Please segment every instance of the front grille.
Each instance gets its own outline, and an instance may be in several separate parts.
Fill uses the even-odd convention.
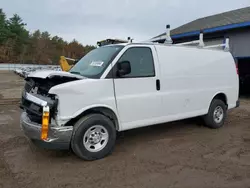
[[[39,124],[42,124],[42,116],[37,116],[36,114],[28,113],[26,110],[27,115],[31,121]]]
[[[36,123],[41,124],[42,122],[42,107],[25,99],[23,96],[22,99],[21,108],[25,110],[27,114],[27,115],[31,121]]]
[[[31,95],[32,90],[33,89],[34,89],[36,84],[35,83],[32,79],[26,81],[22,95],[21,103],[20,107],[27,113],[27,115],[31,121],[40,124],[42,124],[42,121],[43,107],[31,101],[27,100],[25,95],[26,93],[30,93]],[[51,117],[55,115],[56,111],[57,104],[57,100],[47,96],[44,96],[40,94],[32,94],[33,95],[38,98],[44,101],[46,101],[50,109],[50,120],[48,121],[51,121]]]

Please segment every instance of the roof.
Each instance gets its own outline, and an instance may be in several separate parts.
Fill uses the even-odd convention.
[[[250,26],[250,7],[246,7],[244,8],[238,9],[218,14],[198,19],[183,25],[175,29],[171,30],[171,35],[177,35],[185,33],[190,33],[194,31],[197,31],[204,30],[204,32],[209,31],[208,29],[210,29],[212,33],[211,27],[212,28],[221,28],[224,26],[237,26],[240,22],[242,26]],[[163,34],[156,36],[159,37],[166,34],[164,32]],[[230,27],[227,29],[229,29],[234,27]],[[249,23],[247,24],[242,24],[244,23]]]

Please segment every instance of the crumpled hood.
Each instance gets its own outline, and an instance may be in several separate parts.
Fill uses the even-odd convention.
[[[47,70],[39,70],[41,71],[36,71],[29,74],[28,77],[29,78],[43,78],[41,79],[51,78],[56,76],[60,76],[65,77],[74,78],[83,79],[84,77],[80,75],[71,74],[71,73],[63,71],[59,71]]]

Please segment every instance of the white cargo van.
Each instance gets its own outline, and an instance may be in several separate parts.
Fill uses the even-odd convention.
[[[41,71],[28,75],[23,93],[21,106],[23,110],[21,117],[21,126],[25,134],[35,143],[47,147],[63,149],[70,148],[81,158],[87,160],[93,160],[103,158],[112,152],[115,144],[116,132],[167,122],[200,116],[204,118],[205,125],[211,128],[219,128],[223,126],[228,110],[239,106],[238,96],[239,90],[239,81],[234,59],[229,52],[208,49],[148,43],[131,43],[110,45],[95,49],[82,58],[69,72],[49,71]]]

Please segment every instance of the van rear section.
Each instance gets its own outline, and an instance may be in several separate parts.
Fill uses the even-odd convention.
[[[214,97],[219,94],[224,94],[228,109],[238,106],[239,88],[239,80],[234,60],[232,56],[229,52],[207,49],[200,49],[191,47],[175,46],[155,45],[158,56],[161,80],[161,89],[164,94],[163,97],[163,106],[171,106],[171,109],[165,109],[168,113],[173,115],[179,113],[180,113],[185,117],[190,114],[203,115],[207,113],[211,102]]]

